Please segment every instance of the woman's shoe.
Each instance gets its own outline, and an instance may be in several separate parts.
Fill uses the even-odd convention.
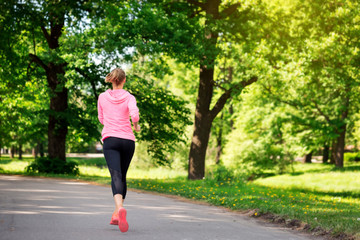
[[[121,232],[127,232],[129,227],[128,223],[126,219],[127,212],[125,208],[120,208],[118,212],[118,225]]]
[[[116,212],[115,211],[112,215],[110,223],[112,225],[118,225],[118,213]]]

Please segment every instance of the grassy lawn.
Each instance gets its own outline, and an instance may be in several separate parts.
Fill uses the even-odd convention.
[[[293,173],[258,179],[252,182],[241,182],[230,179],[225,179],[219,182],[209,179],[198,181],[186,181],[186,172],[162,168],[142,170],[132,166],[129,171],[128,176],[129,180],[128,184],[130,188],[134,188],[181,196],[192,199],[204,201],[217,206],[222,206],[235,210],[252,210],[253,217],[258,217],[270,213],[280,216],[278,222],[285,221],[289,219],[296,219],[308,224],[306,228],[310,229],[319,228],[331,230],[334,235],[344,232],[356,236],[356,239],[360,239],[360,163],[355,164],[347,164],[343,170],[336,170],[331,165],[315,164],[295,164]],[[42,174],[42,176],[72,178],[106,184],[111,183],[104,158],[90,159],[70,158],[79,164],[80,176]],[[33,158],[26,158],[22,160],[11,160],[7,157],[2,157],[0,161],[0,173],[7,174],[25,174],[23,170]]]

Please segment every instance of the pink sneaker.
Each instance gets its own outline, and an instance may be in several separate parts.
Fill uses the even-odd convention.
[[[127,232],[129,227],[128,223],[126,219],[127,212],[125,208],[120,208],[118,212],[118,225],[121,232]]]
[[[112,215],[110,223],[112,225],[118,225],[118,213],[116,212],[115,211]]]

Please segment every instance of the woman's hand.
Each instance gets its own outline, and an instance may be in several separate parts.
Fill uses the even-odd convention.
[[[134,122],[133,125],[134,125],[134,129],[136,132],[140,132],[140,124],[139,126],[138,122]]]

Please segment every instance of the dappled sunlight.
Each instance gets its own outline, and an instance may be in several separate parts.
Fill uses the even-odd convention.
[[[112,208],[112,199],[104,194],[99,195],[99,193],[92,190],[92,186],[87,183],[71,181],[57,181],[47,185],[48,179],[27,178],[15,176],[0,176],[0,180],[5,180],[4,184],[0,184],[0,191],[2,196],[12,196],[13,200],[9,201],[0,197],[3,206],[0,210],[0,215],[48,215],[48,214],[76,216],[87,215],[107,215],[111,214]],[[94,204],[93,202],[103,201],[107,197],[108,201],[103,204]],[[52,186],[52,190],[48,188]]]
[[[195,206],[188,203],[176,200],[176,199],[168,201],[168,197],[158,196],[154,197],[150,195],[149,197],[146,195],[137,193],[134,197],[138,200],[136,200],[136,206],[130,200],[129,204],[125,203],[130,212],[133,209],[139,209],[143,212],[151,216],[158,221],[166,221],[166,219],[176,222],[198,223],[221,222],[232,222],[235,220],[231,217],[236,216],[231,213],[222,209],[213,208],[208,206],[200,205]],[[224,218],[225,215],[229,218]]]
[[[11,210],[7,210],[1,211],[0,209],[0,214],[20,215],[24,214],[28,215],[37,214],[42,214],[46,213],[51,214],[60,214],[79,215],[96,215],[105,213],[107,212],[89,212],[71,211],[51,211],[47,210],[33,211],[23,211]]]
[[[164,218],[169,218],[176,221],[187,222],[203,222],[218,221],[217,219],[207,218],[201,218],[189,215],[173,214],[161,214],[160,216]]]
[[[27,215],[40,214],[40,212],[30,211],[25,211],[9,210],[2,210],[1,209],[0,214],[6,214],[15,215],[13,214],[23,215],[23,214]]]
[[[58,192],[57,193],[61,191],[55,190],[51,190],[35,189],[2,189],[2,191],[6,191],[19,192],[24,192],[24,193],[28,192],[32,192],[47,193],[54,193]]]
[[[161,167],[157,168],[152,168],[144,170],[145,169],[131,168],[130,168],[126,176],[130,179],[167,179],[182,178],[186,178],[187,174],[187,172],[183,170],[175,169],[171,169],[164,167]]]
[[[88,185],[88,183],[78,182],[74,182],[71,181],[67,182],[59,182],[59,184],[70,185]]]

